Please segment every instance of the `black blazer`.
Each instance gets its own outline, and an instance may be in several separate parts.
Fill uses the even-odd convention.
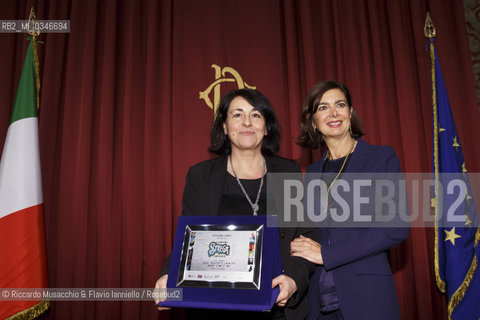
[[[189,168],[187,175],[182,204],[183,210],[182,215],[217,215],[218,209],[222,195],[227,174],[227,161],[228,157],[221,157],[201,162]],[[284,274],[292,278],[295,282],[297,286],[297,291],[288,302],[284,312],[287,319],[304,319],[308,312],[307,300],[305,297],[308,287],[310,277],[316,266],[303,258],[290,256],[290,242],[301,234],[314,239],[316,235],[313,229],[295,228],[280,228],[280,246],[282,258],[282,265]],[[295,172],[302,172],[296,161],[275,156],[270,157],[265,157],[267,169],[268,173]],[[167,274],[169,265],[170,257],[168,257],[162,269],[161,275]]]

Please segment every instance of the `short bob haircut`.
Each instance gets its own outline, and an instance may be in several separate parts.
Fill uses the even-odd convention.
[[[307,95],[307,96],[303,104],[303,109],[300,120],[301,124],[301,134],[297,140],[297,144],[303,147],[316,149],[325,144],[322,133],[312,127],[312,118],[318,107],[325,92],[332,89],[338,89],[343,92],[346,98],[348,106],[351,110],[352,106],[352,101],[350,93],[347,87],[342,83],[334,81],[324,81],[314,85]],[[351,134],[354,139],[358,138],[364,135],[362,128],[362,124],[354,109],[351,118]]]
[[[242,97],[260,113],[264,117],[267,133],[262,142],[261,151],[263,155],[273,155],[279,150],[280,138],[280,127],[274,110],[269,100],[259,91],[250,89],[237,89],[229,92],[222,98],[215,114],[215,118],[210,131],[210,135],[211,145],[207,151],[220,155],[231,155],[231,142],[228,136],[224,132],[223,124],[227,121],[228,115],[228,108],[235,97]]]

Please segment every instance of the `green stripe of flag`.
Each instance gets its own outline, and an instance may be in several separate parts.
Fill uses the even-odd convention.
[[[36,74],[33,50],[33,40],[31,40],[26,53],[23,69],[21,75],[12,113],[10,121],[10,124],[18,120],[31,117],[37,117],[36,100],[36,90],[35,86],[36,80]]]

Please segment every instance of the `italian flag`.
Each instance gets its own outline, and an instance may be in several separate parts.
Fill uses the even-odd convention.
[[[32,319],[48,309],[50,303],[46,300],[34,301],[8,301],[8,296],[12,291],[4,288],[47,288],[47,277],[43,205],[38,135],[37,98],[37,92],[36,43],[34,38],[30,43],[27,51],[18,89],[0,162],[0,319],[8,318],[17,319]]]

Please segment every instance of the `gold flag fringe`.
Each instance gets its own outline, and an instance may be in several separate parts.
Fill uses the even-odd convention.
[[[436,97],[437,99],[436,86],[435,61],[434,49],[433,42],[430,40],[429,47],[431,64],[432,86],[433,121],[434,148],[434,172],[435,186],[434,197],[435,225],[435,235],[434,242],[435,246],[434,251],[434,260],[435,278],[437,286],[441,292],[446,293],[444,280],[440,278],[439,264],[439,260],[438,243],[439,239],[438,230],[438,207],[439,199],[438,195],[439,183],[439,170],[438,131],[438,125],[437,104]]]
[[[35,305],[30,308],[17,313],[10,317],[5,320],[29,320],[34,319],[38,317],[43,313],[50,307],[50,303],[49,300],[44,300],[39,303]]]
[[[463,299],[472,279],[476,272],[478,267],[478,263],[476,254],[474,251],[474,256],[470,267],[460,287],[457,289],[448,302],[448,319],[451,320],[452,318],[452,314],[455,308]],[[477,230],[476,232],[474,246],[474,250],[476,249],[480,238],[480,227],[477,226]]]

